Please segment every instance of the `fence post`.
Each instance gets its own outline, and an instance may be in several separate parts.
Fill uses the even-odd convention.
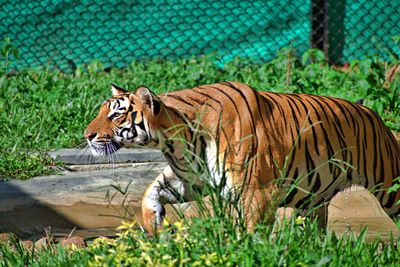
[[[327,0],[311,0],[311,48],[316,48],[320,50],[324,50],[325,36],[325,1]]]
[[[327,40],[326,44],[327,46],[325,49],[327,58],[330,63],[334,64],[338,64],[342,63],[343,52],[345,41],[345,27],[344,25],[346,0],[327,0],[326,32]]]
[[[333,64],[339,64],[341,61],[345,39],[345,31],[344,24],[346,0],[311,0],[311,47],[324,51],[326,61]]]

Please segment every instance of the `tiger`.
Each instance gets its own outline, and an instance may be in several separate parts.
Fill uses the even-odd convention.
[[[112,97],[103,103],[98,114],[85,129],[84,135],[94,155],[108,155],[123,147],[127,148],[135,146],[161,149],[169,165],[162,172],[146,189],[142,199],[143,228],[150,233],[156,232],[162,225],[166,215],[165,205],[191,201],[208,186],[220,188],[220,196],[227,202],[232,201],[233,192],[241,187],[239,200],[242,205],[246,229],[253,230],[256,224],[265,221],[268,210],[280,206],[291,207],[301,210],[317,209],[320,226],[326,226],[327,216],[327,206],[335,194],[354,185],[362,186],[372,191],[387,214],[394,215],[399,213],[400,191],[389,193],[386,189],[393,185],[400,174],[400,146],[380,117],[368,107],[339,98],[304,94],[258,91],[243,83],[226,81],[219,83],[174,91],[157,95],[143,85],[132,92],[111,83]],[[201,173],[194,171],[200,164],[196,158],[202,159],[205,165]],[[186,148],[191,153],[184,153]]]

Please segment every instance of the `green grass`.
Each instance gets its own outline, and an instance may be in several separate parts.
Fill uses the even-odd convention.
[[[385,244],[378,241],[370,242],[365,242],[363,233],[359,238],[349,239],[339,239],[330,233],[322,233],[317,229],[315,224],[307,220],[303,223],[297,223],[293,220],[282,226],[277,225],[259,226],[253,234],[234,227],[221,217],[211,219],[196,219],[190,222],[183,223],[179,222],[169,227],[154,237],[150,237],[136,228],[134,224],[125,224],[121,226],[122,231],[117,239],[108,239],[100,238],[93,241],[86,249],[64,249],[57,245],[51,247],[45,250],[37,250],[29,251],[16,244],[0,244],[0,266],[138,266],[395,266],[400,260],[400,250],[393,240]]]
[[[210,58],[191,59],[174,62],[134,62],[125,70],[114,69],[104,72],[100,63],[94,62],[85,70],[79,69],[70,75],[48,70],[29,70],[8,77],[4,71],[0,79],[0,124],[2,131],[0,142],[0,175],[1,179],[16,178],[24,179],[49,172],[46,166],[56,164],[42,153],[48,150],[76,146],[83,142],[82,132],[90,120],[96,115],[99,104],[110,96],[110,81],[132,90],[139,85],[146,85],[157,93],[227,80],[244,82],[258,89],[279,92],[302,92],[339,97],[351,100],[365,99],[365,105],[374,108],[384,119],[386,124],[393,129],[400,129],[400,82],[385,83],[384,74],[388,64],[368,60],[352,62],[348,70],[337,70],[323,63],[321,53],[309,51],[301,59],[291,58],[289,51],[283,51],[271,62],[260,65],[243,64],[239,59],[228,64],[222,69],[215,66]],[[395,240],[386,244],[364,241],[364,235],[356,239],[339,239],[330,233],[321,232],[307,219],[305,223],[293,221],[283,226],[265,224],[260,226],[252,233],[245,231],[225,217],[198,219],[175,224],[155,237],[150,237],[130,224],[124,224],[119,238],[113,240],[97,239],[85,249],[63,249],[59,246],[52,246],[48,249],[28,251],[15,242],[9,243],[0,243],[0,266],[183,266],[323,266],[393,266],[400,261],[399,247],[394,244]]]
[[[388,64],[377,62],[372,59],[352,62],[348,70],[336,70],[331,66],[324,64],[322,54],[311,49],[301,58],[292,58],[290,51],[284,50],[278,54],[277,58],[268,63],[257,65],[246,64],[239,59],[229,63],[222,69],[214,65],[212,58],[202,58],[182,60],[174,62],[163,61],[133,62],[126,70],[112,69],[106,73],[99,62],[94,62],[85,68],[79,68],[72,74],[65,74],[47,69],[26,71],[9,75],[0,68],[0,126],[2,130],[2,137],[0,141],[0,179],[18,178],[23,179],[49,172],[43,165],[56,164],[42,153],[40,159],[32,160],[28,155],[33,151],[43,152],[54,149],[75,147],[83,142],[83,130],[95,115],[100,104],[104,100],[110,97],[110,83],[112,82],[132,90],[141,85],[145,85],[158,93],[227,80],[244,82],[260,90],[268,90],[278,92],[301,92],[339,97],[354,101],[365,98],[365,105],[371,107],[383,117],[387,125],[393,129],[400,129],[400,79],[391,84],[385,83],[384,75]]]

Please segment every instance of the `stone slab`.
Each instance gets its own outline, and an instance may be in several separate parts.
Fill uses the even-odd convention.
[[[66,164],[73,164],[77,165],[82,164],[86,165],[91,164],[111,163],[115,164],[122,163],[126,163],[133,162],[131,163],[142,162],[157,162],[166,161],[161,151],[152,149],[137,148],[129,149],[122,148],[112,155],[96,157],[92,155],[88,149],[62,149],[55,151],[48,152],[50,156]]]
[[[141,197],[145,189],[166,166],[166,162],[155,162],[151,163],[137,163],[131,167],[82,172],[70,172],[63,175],[54,175],[34,178],[27,181],[18,181],[0,182],[0,232],[13,232],[23,235],[31,235],[43,231],[48,226],[61,229],[89,229],[117,227],[123,218],[131,218],[140,214],[141,206]]]
[[[398,228],[391,218],[387,215],[374,195],[364,188],[360,187],[353,187],[340,192],[336,195],[331,202],[328,208],[328,227],[340,235],[355,236],[359,236],[359,235],[365,227],[367,230],[365,238],[368,240],[372,240],[379,237],[382,240],[390,240],[392,234],[395,240],[400,236],[400,233]]]

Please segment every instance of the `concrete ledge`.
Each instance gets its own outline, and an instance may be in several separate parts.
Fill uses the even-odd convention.
[[[62,149],[55,151],[49,152],[49,154],[52,158],[57,159],[66,164],[81,165],[93,164],[108,163],[112,162],[113,163],[147,162],[159,162],[166,161],[161,151],[152,149],[126,149],[122,148],[112,155],[108,156],[95,157],[91,154],[89,150],[75,149]]]
[[[155,163],[138,163],[128,168],[109,169],[83,172],[67,172],[63,175],[55,175],[38,177],[25,181],[16,181],[0,182],[0,232],[13,232],[23,236],[30,236],[43,233],[45,228],[51,226],[52,229],[60,229],[71,230],[75,228],[82,229],[114,228],[118,226],[123,218],[141,218],[141,197],[146,188],[159,174],[167,164],[163,162]]]

